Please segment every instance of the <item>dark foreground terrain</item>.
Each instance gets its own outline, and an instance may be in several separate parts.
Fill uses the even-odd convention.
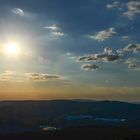
[[[132,129],[125,127],[111,127],[99,126],[95,126],[97,127],[89,128],[90,127],[69,128],[55,131],[41,132],[23,133],[5,134],[1,134],[0,137],[1,140],[10,140],[8,139],[17,140],[58,140],[56,139],[61,140],[140,140],[140,129]]]
[[[113,101],[100,101],[78,100],[52,100],[48,101],[0,101],[0,140],[5,140],[9,139],[16,140],[54,140],[58,139],[63,140],[140,140],[140,104],[135,104],[123,102]]]

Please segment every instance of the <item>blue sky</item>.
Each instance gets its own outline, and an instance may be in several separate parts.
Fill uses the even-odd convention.
[[[1,99],[18,99],[22,95],[23,99],[30,99],[63,98],[84,98],[103,99],[126,100],[139,100],[140,98],[139,92],[140,78],[140,27],[140,0],[101,0],[103,1],[95,0],[26,0],[0,0],[0,28],[1,32],[0,37],[1,56],[0,63],[0,79],[1,91],[5,93],[1,95]],[[17,51],[14,55],[10,52],[3,51],[3,49],[7,47],[9,42],[15,43],[20,52],[17,56]],[[25,90],[25,95],[21,94],[14,94],[21,91],[16,87],[20,87]],[[38,94],[33,97],[33,93]],[[8,88],[4,86],[8,84]],[[9,96],[11,91],[12,95]]]

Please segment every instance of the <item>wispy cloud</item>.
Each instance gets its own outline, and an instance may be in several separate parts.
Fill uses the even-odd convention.
[[[106,5],[106,7],[110,9],[115,8],[120,9],[118,10],[122,10],[122,8],[124,5],[125,4],[118,1],[114,1],[114,2]]]
[[[24,11],[22,9],[18,8],[14,8],[11,10],[12,12],[13,13],[20,16],[24,16]]]
[[[127,61],[126,59],[124,63],[126,64],[130,64],[138,62],[140,62],[135,58],[130,57],[129,59],[128,57]]]
[[[53,30],[55,31],[61,29],[56,25],[54,24],[50,26],[46,26],[43,28]]]
[[[128,36],[123,36],[121,37],[122,41],[127,41],[131,38]]]
[[[0,81],[3,82],[24,82],[28,80],[35,82],[44,82],[50,80],[62,80],[62,81],[65,79],[61,77],[63,76],[57,75],[48,74],[40,73],[21,73],[14,71],[8,71],[10,70],[6,71],[2,73],[0,73]]]
[[[130,20],[134,18],[133,17],[137,14],[140,14],[140,1],[131,1],[126,4],[127,8],[127,11],[122,14],[130,19]]]
[[[93,35],[89,35],[89,38],[96,40],[100,42],[100,41],[104,41],[110,38],[115,34],[117,33],[115,30],[115,28],[111,27],[109,29],[103,30],[98,32]]]
[[[7,82],[23,82],[23,75],[20,74],[15,71],[10,71],[8,70],[2,73],[0,73],[0,81]]]
[[[50,38],[56,39],[60,37],[64,36],[64,34],[61,30],[60,27],[59,27],[55,24],[52,25],[43,27],[45,28],[43,29],[48,29],[50,32]]]
[[[60,79],[60,76],[58,75],[53,75],[38,73],[25,73],[25,76],[27,76],[29,80],[34,81],[48,81],[50,79]]]

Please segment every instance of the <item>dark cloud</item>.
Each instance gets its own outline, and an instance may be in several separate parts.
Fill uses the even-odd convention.
[[[106,63],[104,62],[118,62],[116,61],[121,60],[119,61],[125,64],[128,64],[128,68],[133,69],[138,69],[139,67],[139,62],[140,64],[139,57],[140,56],[135,56],[135,59],[132,53],[132,57],[126,58],[131,55],[129,54],[128,56],[126,53],[127,51],[134,52],[138,52],[140,49],[140,45],[138,44],[130,44],[126,46],[126,47],[118,49],[117,50],[113,52],[112,48],[106,47],[102,53],[91,54],[86,56],[87,55],[79,57],[78,60],[80,62],[98,62],[98,61]],[[98,69],[99,67],[99,66],[92,64],[86,64],[82,66],[82,70],[83,69],[87,71],[94,69]]]
[[[117,61],[120,57],[121,49],[119,53],[119,49],[116,53],[113,53],[111,48],[107,47],[108,48],[105,48],[103,53],[91,54],[92,55],[83,56],[79,57],[78,60],[78,61],[82,62],[95,61],[95,62],[100,61],[108,62]]]
[[[98,65],[94,64],[85,64],[80,68],[86,71],[96,70],[100,68]]]
[[[108,55],[105,57],[103,59],[109,62],[113,61],[117,61],[119,59],[119,55],[117,54],[112,54]]]
[[[87,56],[82,56],[77,59],[78,62],[81,62],[86,61],[84,62],[91,61],[97,61],[99,59],[94,56],[96,55],[89,55]]]
[[[116,61],[120,58],[119,54],[109,53],[103,53],[101,54],[97,54],[94,56],[100,60],[104,61],[105,62],[109,62]]]
[[[133,56],[128,58],[127,57],[131,55],[124,54],[128,52],[128,51],[132,53],[135,52],[139,52],[140,50],[140,44],[128,44],[126,47],[118,49],[114,52],[113,52],[112,48],[106,47],[102,53],[92,54],[79,57],[78,60],[80,62],[99,62],[97,61],[106,62],[115,62],[119,60],[122,60],[123,63],[128,65],[128,68],[131,69],[139,69],[140,67],[140,65],[139,56],[135,56],[135,59]],[[83,69],[87,71],[97,69],[99,68],[99,66],[92,64],[86,64],[82,66],[82,70]]]

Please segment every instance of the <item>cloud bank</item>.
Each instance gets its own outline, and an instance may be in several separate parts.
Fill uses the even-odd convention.
[[[140,49],[140,45],[138,44],[129,44],[123,48],[118,49],[115,51],[111,50],[113,49],[108,47],[104,48],[104,51],[100,53],[92,54],[81,56],[77,58],[77,62],[97,62],[95,63],[100,62],[104,63],[108,62],[106,63],[114,62],[118,62],[120,60],[121,63],[122,61],[122,64],[127,64],[129,69],[139,70],[140,65],[140,61],[138,56],[136,55],[135,57],[134,55],[136,52],[139,56]],[[98,69],[99,67],[98,65],[94,64],[84,64],[82,67],[82,69],[88,71],[92,69]],[[126,54],[129,53],[133,54],[132,55],[132,57],[128,57],[130,56]]]

